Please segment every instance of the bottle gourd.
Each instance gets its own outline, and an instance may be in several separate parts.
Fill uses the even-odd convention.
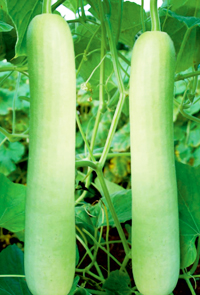
[[[129,95],[130,107],[131,162],[132,196],[132,262],[133,274],[136,285],[140,292],[144,295],[169,295],[173,290],[177,282],[179,273],[179,229],[177,195],[177,188],[175,172],[174,147],[173,136],[173,95],[175,68],[175,52],[172,40],[166,33],[158,31],[144,32],[136,42],[133,49],[131,65],[130,86],[130,95]]]
[[[73,43],[69,26],[61,16],[46,13],[33,18],[29,26],[27,34],[27,50],[30,87],[30,139],[28,167],[27,194],[25,224],[25,274],[28,286],[33,295],[66,295],[70,290],[73,282],[75,269],[75,226],[74,203],[75,157],[75,121],[76,99],[76,86],[75,65]]]

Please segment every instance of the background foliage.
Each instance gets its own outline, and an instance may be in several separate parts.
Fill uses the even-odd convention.
[[[174,92],[174,141],[179,200],[181,240],[181,268],[185,269],[198,262],[199,254],[197,244],[200,234],[200,200],[199,195],[200,189],[198,180],[200,176],[200,85],[198,78],[200,58],[200,3],[195,0],[165,0],[159,10],[162,30],[168,33],[174,42],[177,56],[177,61]],[[28,149],[29,107],[29,85],[27,68],[26,45],[26,33],[28,25],[33,17],[42,12],[42,1],[38,0],[0,0],[0,136],[0,226],[13,233],[19,241],[23,242],[24,218]],[[87,140],[91,143],[95,121],[100,104],[99,99],[100,87],[101,63],[104,63],[104,103],[93,152],[96,158],[99,158],[103,149],[119,98],[118,82],[116,78],[112,53],[109,47],[109,39],[106,34],[106,28],[102,25],[105,20],[98,0],[79,1],[75,0],[67,0],[62,4],[76,14],[76,19],[68,21],[73,36],[77,76],[77,110],[79,119]],[[151,25],[149,13],[141,10],[141,6],[133,2],[127,1],[123,3],[123,9],[120,8],[121,1],[111,0],[111,7],[107,8],[106,16],[109,16],[112,29],[112,34],[116,44],[122,79],[127,92],[121,116],[111,146],[103,172],[112,201],[119,220],[123,225],[127,238],[130,244],[131,211],[130,158],[130,134],[128,96],[131,54],[135,41],[144,29],[150,31]],[[77,169],[76,186],[76,200],[84,193],[85,201],[75,207],[76,217],[76,225],[87,230],[92,237],[102,227],[108,225],[115,226],[111,214],[107,211],[107,221],[101,205],[108,206],[95,173],[92,177],[92,182],[90,188],[86,190],[85,183],[87,172],[87,168]],[[15,246],[9,246],[0,253],[1,274],[11,273],[23,274],[23,253]],[[115,290],[110,289],[116,280],[120,281],[126,294],[130,294],[130,277],[122,278],[120,273],[115,269],[102,286],[106,294],[114,294]],[[9,278],[10,294],[30,294],[23,279],[13,279],[13,285]],[[83,159],[87,154],[86,147],[77,124],[76,143],[76,159]],[[0,283],[0,288],[6,294],[8,287],[8,278],[3,278]],[[90,15],[85,15],[83,7],[86,3],[90,5]],[[101,54],[102,37],[106,49],[103,58]],[[76,276],[72,292],[77,292],[76,285],[80,278]],[[92,238],[88,235],[88,241],[90,245],[94,245]],[[2,230],[1,240],[5,240],[5,235]],[[142,13],[144,22],[140,22]],[[23,250],[23,243],[19,246]]]

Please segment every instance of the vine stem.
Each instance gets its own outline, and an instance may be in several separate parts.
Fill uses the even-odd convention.
[[[91,150],[89,144],[85,135],[82,128],[79,117],[77,111],[76,113],[76,118],[77,124],[79,128],[79,130],[81,134],[87,148],[91,159],[95,162],[95,159]]]
[[[175,76],[175,81],[178,81],[193,77],[200,75],[200,70],[198,71],[196,71],[184,74],[179,74]]]
[[[105,14],[104,18],[105,18],[106,29],[107,31],[110,49],[111,55],[113,62],[113,66],[120,94],[119,102],[118,102],[117,106],[108,134],[107,138],[102,155],[99,162],[101,164],[102,168],[105,162],[113,139],[122,110],[125,98],[125,93],[124,86],[121,74],[120,66],[119,64],[116,46],[113,36],[112,29],[110,21],[110,14],[108,13],[103,13]],[[103,2],[100,3],[103,5]]]
[[[146,31],[144,19],[144,0],[141,0],[141,17],[142,29],[143,33]]]
[[[197,255],[194,263],[192,267],[189,272],[189,274],[193,275],[192,274],[196,271],[199,261],[200,253],[200,237],[198,237],[197,250]]]
[[[119,10],[118,17],[118,26],[116,36],[115,42],[117,46],[119,40],[121,29],[122,20],[123,6],[123,0],[119,0],[118,9],[119,7],[118,12]]]
[[[116,157],[130,157],[130,155],[131,157],[130,152],[125,152],[123,153],[109,153],[107,154],[107,158],[105,159],[110,159]],[[101,153],[97,153],[92,155],[96,158],[100,158],[101,157]]]
[[[118,58],[117,51],[113,36],[112,29],[110,21],[110,16],[109,14],[105,14],[106,27],[108,36],[109,43],[110,47],[111,55],[113,62],[114,71],[116,76],[118,86],[120,93],[123,93],[124,91],[124,87],[121,74],[120,69]]]
[[[56,2],[51,6],[52,12],[55,10],[56,10],[56,8],[62,4],[62,3],[66,1],[64,0],[59,0]]]
[[[160,31],[160,22],[158,13],[157,4],[157,0],[150,0],[150,7],[151,23],[151,31]]]
[[[28,76],[26,73],[23,72],[27,71],[27,67],[23,66],[24,67],[20,67],[12,65],[7,65],[5,66],[1,66],[0,68],[0,72],[7,72],[11,71],[9,72],[17,71],[22,73]]]
[[[97,166],[97,175],[99,179],[103,192],[109,207],[109,209],[113,218],[115,225],[118,231],[120,237],[122,241],[122,242],[126,255],[129,255],[130,249],[126,240],[125,235],[122,229],[121,225],[119,221],[116,213],[112,202],[106,185],[101,167],[102,166]]]
[[[176,67],[177,67],[180,62],[180,60],[182,56],[186,43],[190,33],[193,28],[194,27],[189,27],[191,28],[187,28],[187,29],[184,36],[183,41],[182,41],[180,49],[177,56]]]
[[[21,134],[11,134],[7,132],[4,128],[0,127],[0,133],[1,133],[6,136],[6,137],[10,142],[14,142],[20,140],[22,138],[29,138],[29,135],[24,134],[27,132],[25,132]]]
[[[183,270],[183,272],[184,274],[179,276],[179,278],[183,278],[186,282],[189,288],[192,295],[196,295],[195,291],[190,281],[190,275],[188,274]]]
[[[43,0],[43,4],[42,13],[52,13],[51,8],[51,0]]]
[[[0,275],[0,278],[7,277],[14,277],[25,278],[25,275]]]
[[[13,98],[12,110],[13,110],[12,126],[12,134],[16,133],[15,132],[16,118],[16,116],[15,105],[17,97],[18,97],[18,93],[20,82],[21,77],[21,73],[18,73],[18,76],[16,85],[16,89],[15,94]]]
[[[77,77],[81,69],[82,65],[85,60],[87,60],[86,56],[87,56],[89,49],[90,46],[93,39],[96,35],[100,28],[100,26],[98,27],[97,28],[91,37],[89,41],[85,50],[84,49],[84,53],[78,68],[76,72],[76,75]]]
[[[99,162],[102,166],[103,167],[107,158],[108,153],[114,136],[118,123],[122,110],[125,98],[125,94],[123,93],[121,93],[120,96],[119,102],[118,102],[116,110],[110,127],[107,138],[104,148],[103,152],[99,161]]]
[[[91,260],[93,261],[93,256],[90,250],[84,241],[77,235],[76,236],[77,240],[81,243],[87,252]],[[95,260],[94,265],[97,271],[99,276],[98,279],[103,283],[105,280],[99,266],[97,262]]]
[[[200,119],[191,115],[187,114],[181,107],[180,109],[180,105],[175,99],[174,102],[179,108],[179,111],[183,116],[189,120],[193,121],[199,124],[200,124]]]
[[[80,160],[76,161],[76,168],[85,167],[89,167],[93,169],[93,170],[97,170],[97,164],[89,160]]]

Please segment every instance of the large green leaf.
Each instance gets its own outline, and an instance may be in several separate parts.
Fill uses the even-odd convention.
[[[0,275],[24,275],[24,257],[23,252],[15,245],[11,245],[13,246],[9,246],[4,250],[0,253]],[[1,277],[0,282],[0,294],[3,295],[31,295],[31,293],[28,288],[26,282],[25,278],[21,277],[22,278],[16,277]]]
[[[22,0],[7,0],[7,6],[8,12],[12,20],[16,30],[17,34],[17,40],[15,50],[15,58],[26,55],[26,34],[28,25],[33,17],[38,14],[42,13],[42,1],[38,0],[28,0],[30,1]]]
[[[199,25],[200,9],[200,4],[195,0],[184,0],[184,4],[182,0],[165,0],[160,10],[160,14],[162,29],[168,33],[171,36],[175,46],[176,52],[178,55],[182,43],[184,38],[188,32],[186,41],[182,55],[176,68],[177,72],[183,71],[196,64],[197,66],[200,61],[200,43],[199,39],[200,31]],[[192,27],[194,28],[189,32],[188,29]]]
[[[106,295],[128,295],[132,294],[130,287],[129,288],[130,283],[130,279],[127,273],[117,270],[111,272],[103,285],[103,289],[107,290],[106,291]]]
[[[24,145],[22,143],[18,142],[10,142],[6,141],[3,145],[0,146],[0,173],[3,173],[4,175],[8,175],[13,171],[16,169],[16,164],[22,157],[24,153],[25,149]],[[0,132],[0,143],[4,138],[4,137]]]
[[[111,194],[110,196],[116,213],[118,218],[121,223],[128,221],[126,220],[131,220],[132,216],[131,213],[131,209],[132,195],[131,190],[126,190],[122,189]],[[115,224],[110,211],[106,200],[104,196],[98,203],[93,206],[88,206],[88,209],[92,217],[92,221],[95,226],[98,227],[105,226],[107,225],[105,211],[106,210],[108,215],[109,225],[111,226],[115,226]]]
[[[26,188],[24,185],[12,183],[11,181],[2,174],[0,172],[0,227],[1,227],[5,228],[13,232],[17,232],[20,231],[24,229],[25,207],[25,202]]]
[[[200,233],[200,184],[199,180],[200,176],[200,166],[196,167],[192,167],[181,163],[176,163],[177,179],[178,186],[179,206],[180,233],[181,251],[181,269],[190,266],[194,261],[196,257],[196,251],[195,242]]]

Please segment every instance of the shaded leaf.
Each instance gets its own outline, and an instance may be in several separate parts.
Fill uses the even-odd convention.
[[[131,219],[132,218],[131,211],[132,195],[131,190],[123,190],[125,189],[118,191],[110,195],[114,208],[118,218],[121,223]],[[92,206],[87,210],[89,210],[91,215],[94,216],[92,220],[96,227],[104,226],[107,225],[106,220],[105,214],[105,210],[107,210],[109,222],[110,227],[111,226],[115,226],[115,224],[110,211],[106,200],[104,196],[96,205]]]
[[[0,273],[1,275],[5,274],[12,275],[12,274],[19,275],[24,275],[24,257],[23,252],[15,245],[11,245],[13,246],[9,246],[4,250],[0,253]],[[1,295],[31,295],[31,293],[28,288],[26,282],[25,278],[9,277],[2,277],[0,281],[0,285]]]
[[[200,166],[196,167],[192,167],[178,162],[176,164],[177,180],[178,186],[179,208],[180,231],[181,235],[180,237],[181,245],[181,268],[189,267],[194,261],[196,257],[196,253],[195,240],[200,234],[200,184],[199,180],[200,176]]]
[[[36,15],[41,13],[42,11],[42,1],[38,0],[31,0],[27,1],[25,0],[21,0],[20,2],[17,0],[7,0],[7,4],[8,12],[15,26],[15,28],[17,32],[17,40],[15,50],[15,58],[19,57],[20,56],[26,55],[26,34],[28,26],[32,18]]]
[[[112,147],[113,151],[118,152],[127,151],[130,147],[130,123],[127,123],[120,129],[115,133],[112,143]]]
[[[13,28],[14,27],[2,21],[0,21],[0,32],[4,32],[11,31]]]
[[[78,1],[76,0],[65,0],[63,4],[63,5],[75,13],[77,12],[78,6],[77,8]]]
[[[80,277],[78,276],[77,275],[74,279],[74,281],[71,289],[68,295],[74,295],[75,293],[75,291],[77,287],[78,281],[79,283]]]
[[[16,167],[15,163],[17,163],[22,157],[24,153],[25,149],[24,145],[22,143],[18,142],[10,142],[6,141],[3,145],[0,146],[0,173],[2,173],[7,176],[8,175],[13,171],[17,168]],[[4,137],[0,132],[0,142],[4,139],[5,135]]]
[[[130,159],[126,158],[128,157],[115,157],[111,159],[109,164],[109,168],[113,174],[117,177],[122,178],[126,177],[128,173],[128,166],[130,166]]]
[[[107,295],[128,295],[132,293],[130,287],[129,288],[130,280],[128,274],[118,270],[114,270],[116,271],[112,271],[108,277],[103,285],[103,289],[105,289]]]
[[[121,190],[126,190],[124,189],[120,186],[115,183],[108,181],[110,180],[105,179],[105,181],[109,194],[112,194],[117,192]],[[98,189],[102,196],[104,196],[100,183],[98,176],[95,180],[95,184],[97,189]]]
[[[162,10],[172,17],[185,24],[187,28],[190,28],[196,26],[200,26],[200,19],[196,17],[186,16],[179,15],[176,13],[170,10],[164,9]]]

